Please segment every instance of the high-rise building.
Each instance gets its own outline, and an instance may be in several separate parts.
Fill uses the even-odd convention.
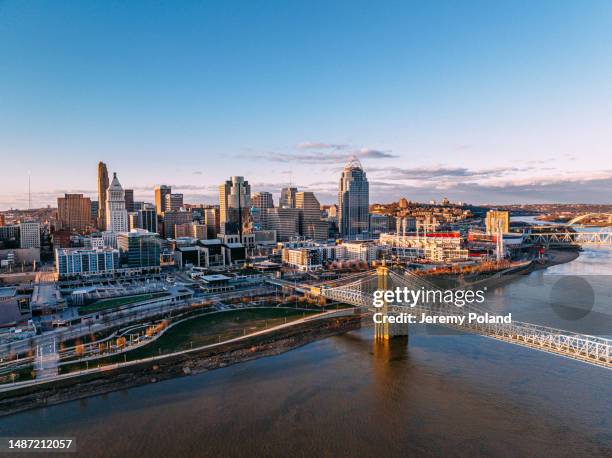
[[[128,215],[125,206],[125,198],[123,189],[117,177],[116,173],[113,174],[113,179],[107,191],[106,212],[107,231],[116,232],[128,232]]]
[[[91,200],[91,212],[90,221],[97,226],[97,219],[98,215],[99,205],[97,200]]]
[[[298,192],[297,187],[286,187],[281,189],[281,194],[279,202],[279,207],[286,208],[296,208],[296,193]]]
[[[220,205],[220,233],[224,235],[227,234],[239,234],[242,238],[242,234],[251,232],[250,205],[250,184],[241,176],[234,176],[219,187]]]
[[[158,215],[162,215],[165,210],[166,212],[166,195],[171,194],[171,186],[161,185],[156,187],[155,188],[155,204]]]
[[[158,220],[155,208],[155,206],[148,204],[144,204],[141,208],[135,212],[137,214],[135,227],[140,229],[144,229],[152,233],[158,233]]]
[[[369,229],[369,185],[364,171],[360,162],[356,157],[352,157],[346,165],[343,170],[339,184],[338,201],[338,218],[340,233],[341,236],[350,240],[366,236]]]
[[[22,222],[19,224],[20,238],[20,248],[40,248],[41,244],[40,231],[40,224],[37,222],[30,221],[28,222]]]
[[[5,226],[5,216],[2,214],[0,214],[0,227],[3,226]]]
[[[251,197],[251,206],[259,209],[274,208],[274,203],[272,193],[264,191],[262,192],[255,192]]]
[[[191,224],[193,219],[192,217],[192,213],[183,210],[177,211],[164,211],[163,222],[164,238],[174,238],[176,235],[175,225]]]
[[[486,215],[486,233],[492,235],[496,235],[500,226],[503,234],[509,232],[509,222],[510,220],[508,211],[493,210],[489,210]]]
[[[129,268],[146,267],[160,267],[160,248],[161,244],[158,235],[142,229],[136,229],[129,232],[124,232],[117,235],[117,244],[122,256],[127,258],[127,264]]]
[[[91,201],[89,197],[84,197],[83,194],[65,194],[64,197],[57,197],[58,213],[58,221],[60,228],[74,232],[83,233],[87,231],[91,225]]]
[[[266,209],[270,208],[274,208],[273,195],[269,192],[264,192],[257,192],[252,194],[251,201],[251,214],[253,225],[254,230],[261,230],[263,227],[263,214]]]
[[[303,212],[299,209],[295,208],[285,208],[277,207],[263,210],[263,229],[276,231],[277,241],[287,241],[300,235],[300,216]]]
[[[107,192],[109,185],[109,180],[107,168],[106,164],[102,162],[98,162],[98,214],[97,218],[98,220],[97,224],[98,228],[103,230],[107,228],[106,219],[106,210]]]
[[[214,239],[220,231],[220,209],[217,207],[209,207],[204,210],[204,222],[207,227],[207,233],[208,239]]]
[[[327,222],[321,220],[321,209],[320,204],[313,192],[297,192],[295,195],[295,207],[301,210],[300,221],[300,234],[305,237],[316,240],[326,240],[328,237],[328,226]]]
[[[177,211],[183,207],[183,193],[170,193],[165,195],[165,211]]]
[[[404,208],[408,208],[409,204],[407,199],[405,197],[401,197],[403,198],[400,198],[398,203],[398,207],[404,209]]]
[[[327,210],[328,219],[335,221],[337,221],[338,213],[338,206],[334,204],[335,205],[330,205]]]
[[[205,224],[201,224],[194,222],[191,227],[192,231],[192,232],[191,236],[196,239],[199,240],[204,240],[208,238],[207,235],[207,228]]]
[[[125,205],[127,213],[135,211],[134,210],[134,190],[132,189],[126,189],[124,190],[125,200]]]

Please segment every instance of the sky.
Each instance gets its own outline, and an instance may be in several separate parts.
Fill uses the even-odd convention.
[[[340,171],[351,155],[359,156],[370,182],[371,202],[442,199],[486,204],[549,202],[612,203],[612,1],[550,1],[280,1],[24,1],[0,0],[0,209],[28,207],[28,172],[31,176],[32,206],[54,205],[63,192],[81,192],[97,199],[97,161],[104,160],[126,188],[134,189],[137,200],[153,201],[153,186],[168,183],[190,203],[216,203],[218,185],[232,175],[246,176],[254,191],[278,192],[289,183],[314,192],[322,203],[335,202]]]

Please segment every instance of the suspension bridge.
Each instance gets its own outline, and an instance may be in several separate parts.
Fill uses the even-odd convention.
[[[375,272],[353,275],[342,282],[324,283],[314,289],[315,294],[319,294],[328,299],[353,305],[365,311],[393,315],[409,312],[418,312],[433,316],[461,316],[465,317],[461,325],[446,324],[445,326],[481,335],[506,342],[612,369],[612,339],[570,332],[564,330],[522,322],[495,323],[479,320],[470,320],[469,316],[486,316],[487,310],[473,304],[465,304],[461,307],[439,299],[440,295],[436,295],[434,300],[422,301],[408,305],[404,302],[399,303],[394,300],[384,300],[384,305],[376,308],[373,303],[375,290],[394,291],[398,288],[402,289],[430,291],[441,290],[425,279],[405,270],[395,271],[384,265],[377,268]],[[375,339],[388,339],[408,333],[408,324],[390,324],[386,319],[385,322],[375,324]]]

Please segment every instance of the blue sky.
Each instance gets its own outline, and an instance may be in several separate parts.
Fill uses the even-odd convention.
[[[404,196],[413,200],[448,198],[477,203],[534,202],[612,202],[612,1],[411,2],[307,1],[29,1],[0,0],[0,209],[27,205],[27,173],[32,172],[33,204],[54,204],[57,194],[77,190],[95,196],[97,160],[104,160],[126,188],[134,188],[138,199],[152,200],[152,187],[157,184],[171,184],[191,202],[215,202],[217,185],[229,175],[244,175],[256,190],[277,191],[290,180],[301,188],[315,191],[322,202],[334,201],[339,171],[349,155],[359,155],[371,182],[372,201],[389,201]]]

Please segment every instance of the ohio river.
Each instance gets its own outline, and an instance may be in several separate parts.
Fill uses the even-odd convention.
[[[32,411],[0,419],[1,436],[75,436],[81,456],[352,456],[441,456],[520,456],[608,456],[612,449],[612,371],[473,335],[451,334],[438,327],[413,326],[409,340],[397,340],[385,345],[373,345],[371,328],[323,340],[278,356],[265,358],[201,374]],[[576,261],[527,275],[490,292],[490,308],[498,313],[512,311],[514,319],[598,334],[612,334],[612,282],[609,276],[588,277],[593,286],[595,302],[592,312],[581,320],[563,320],[550,305],[550,290],[565,274],[612,274],[612,251],[587,249]]]

